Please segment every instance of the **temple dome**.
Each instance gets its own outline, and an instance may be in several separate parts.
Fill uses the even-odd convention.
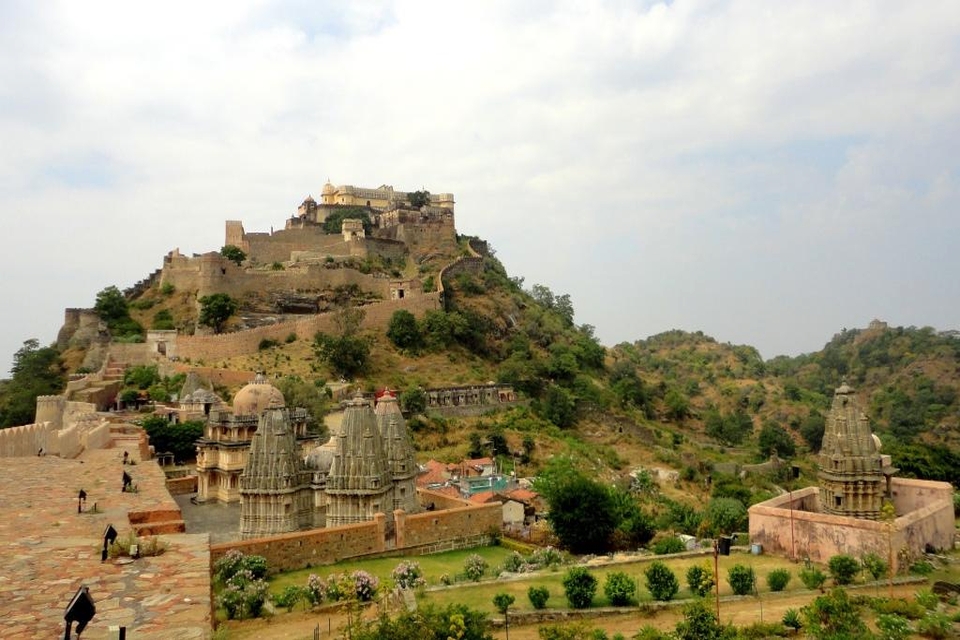
[[[268,408],[285,406],[285,400],[280,390],[270,384],[263,374],[257,374],[254,380],[238,391],[233,399],[233,410],[235,415],[259,415]]]
[[[329,181],[325,183],[322,189],[322,195],[331,195],[335,193],[335,188]]]

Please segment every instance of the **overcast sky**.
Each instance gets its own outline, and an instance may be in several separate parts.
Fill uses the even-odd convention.
[[[573,297],[577,323],[590,323],[607,346],[672,329],[701,330],[721,341],[755,345],[765,358],[817,350],[837,332],[880,318],[892,324],[957,328],[960,309],[960,4],[955,0],[915,2],[515,2],[161,2],[4,2],[0,2],[0,292],[4,303],[0,373],[26,338],[52,343],[66,307],[92,306],[96,292],[108,285],[129,286],[159,267],[170,249],[200,253],[222,247],[225,219],[242,219],[248,232],[280,228],[307,194],[318,196],[324,182],[455,193],[457,230],[487,238],[510,273]]]

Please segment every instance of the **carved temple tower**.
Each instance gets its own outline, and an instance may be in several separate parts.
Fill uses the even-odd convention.
[[[831,410],[827,420],[819,458],[820,509],[823,513],[875,520],[879,518],[884,498],[889,495],[889,478],[896,470],[890,466],[889,457],[880,454],[880,440],[872,434],[867,416],[861,411],[852,388],[844,382],[835,392]]]
[[[382,437],[385,457],[392,479],[393,486],[392,509],[401,509],[408,513],[415,513],[420,510],[415,481],[419,468],[416,463],[414,450],[409,438],[405,422],[396,398],[391,392],[387,391],[377,402],[375,413],[380,433]]]
[[[247,462],[240,478],[241,511],[240,520],[241,538],[251,538],[295,531],[313,526],[313,499],[310,483],[311,473],[305,469],[294,429],[291,425],[289,412],[276,402],[261,414],[256,431],[251,442]]]
[[[343,416],[340,433],[336,435],[335,451],[326,484],[326,492],[328,501],[326,526],[338,526],[372,520],[375,513],[385,513],[389,522],[392,518],[393,483],[390,469],[386,460],[382,440],[375,415],[368,401],[359,395],[348,403]]]

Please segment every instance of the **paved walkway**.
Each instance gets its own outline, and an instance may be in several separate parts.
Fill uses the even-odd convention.
[[[191,498],[198,495],[194,493],[176,496],[175,499],[181,510],[187,533],[205,533],[210,535],[210,543],[215,544],[240,540],[240,503],[225,504],[214,501],[198,504],[191,502]]]
[[[112,524],[122,538],[131,533],[127,512],[176,508],[176,504],[165,488],[163,472],[151,461],[122,466],[123,449],[85,451],[77,460],[65,460],[54,456],[0,459],[0,466],[0,608],[0,638],[63,638],[65,607],[81,585],[86,585],[96,605],[97,613],[83,634],[84,640],[106,638],[110,625],[126,625],[128,636],[142,639],[210,637],[210,606],[209,536],[184,534],[160,536],[167,548],[159,557],[99,561],[105,528]],[[123,470],[128,470],[139,490],[135,493],[121,493]],[[80,488],[87,492],[86,512],[77,514],[77,498]],[[131,457],[137,461],[136,450],[130,450]]]

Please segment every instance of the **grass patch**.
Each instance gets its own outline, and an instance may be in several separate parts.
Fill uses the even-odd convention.
[[[484,558],[490,566],[486,576],[495,577],[506,557],[512,552],[508,549],[497,545],[421,556],[368,559],[346,561],[331,565],[320,566],[276,575],[270,581],[269,589],[272,594],[280,593],[287,585],[305,586],[310,573],[325,577],[334,573],[348,573],[361,569],[379,578],[382,586],[392,585],[392,570],[403,560],[419,562],[428,586],[441,585],[440,575],[456,576],[463,573],[465,560],[471,555],[476,554]]]

